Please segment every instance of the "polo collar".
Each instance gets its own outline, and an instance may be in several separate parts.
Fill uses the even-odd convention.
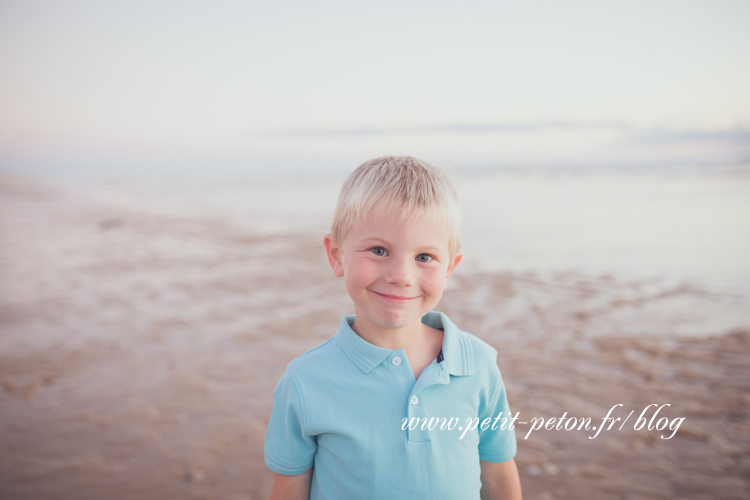
[[[444,330],[444,339],[442,349],[443,359],[442,363],[450,375],[461,376],[474,375],[474,357],[473,348],[466,334],[457,328],[444,313],[433,311],[422,317],[422,323],[434,328]],[[376,367],[386,360],[393,351],[373,345],[361,338],[351,327],[355,319],[355,315],[343,316],[335,338],[336,342],[355,365],[364,373],[369,373]]]
[[[392,350],[387,349],[376,346],[362,339],[351,327],[355,319],[356,315],[349,315],[343,317],[335,337],[336,342],[350,359],[359,369],[365,373],[369,373],[392,353]]]

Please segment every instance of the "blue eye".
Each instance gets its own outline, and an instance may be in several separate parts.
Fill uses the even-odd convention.
[[[417,261],[423,263],[429,262],[434,258],[428,254],[424,254],[419,254],[416,258]]]
[[[387,251],[382,247],[373,247],[371,250],[375,255],[380,256],[385,256],[387,255]]]

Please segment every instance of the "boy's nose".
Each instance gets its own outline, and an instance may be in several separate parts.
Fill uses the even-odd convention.
[[[387,276],[387,282],[399,286],[411,286],[414,284],[412,276],[411,262],[407,259],[393,259]]]

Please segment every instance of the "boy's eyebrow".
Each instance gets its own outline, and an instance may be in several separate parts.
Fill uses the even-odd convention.
[[[445,248],[444,247],[430,246],[426,246],[424,247],[420,247],[420,249],[430,251],[436,251],[445,250]]]
[[[375,236],[366,236],[368,237],[363,237],[360,241],[364,243],[373,242],[387,242],[389,241],[381,237]]]

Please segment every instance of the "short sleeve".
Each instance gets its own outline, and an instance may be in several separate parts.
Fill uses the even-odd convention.
[[[492,424],[496,424],[495,429],[490,425],[484,430],[479,429],[479,451],[480,459],[491,462],[506,462],[515,456],[517,449],[515,430],[509,428],[512,418],[508,402],[506,390],[496,363],[494,363],[491,372],[491,379],[494,386],[492,403],[484,411],[480,419],[480,423],[487,418],[492,418]],[[494,421],[501,414],[500,420]]]
[[[312,467],[317,445],[316,438],[305,431],[304,402],[298,387],[293,378],[287,370],[274,391],[274,405],[267,429],[264,450],[266,465],[275,472],[286,475],[296,475],[304,473]]]

